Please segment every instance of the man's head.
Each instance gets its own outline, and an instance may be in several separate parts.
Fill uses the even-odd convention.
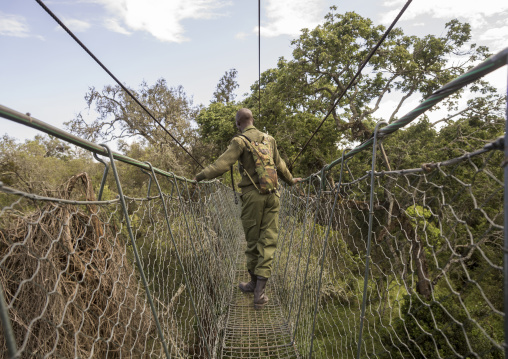
[[[254,121],[252,113],[249,109],[245,108],[242,108],[237,112],[236,117],[236,126],[238,130],[242,131],[247,127],[251,125],[253,125]]]

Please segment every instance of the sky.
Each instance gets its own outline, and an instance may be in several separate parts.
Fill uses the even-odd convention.
[[[195,104],[208,105],[219,79],[228,70],[235,67],[238,71],[238,100],[247,92],[258,76],[258,44],[257,31],[258,1],[252,0],[48,0],[43,1],[123,83],[135,90],[143,80],[152,85],[159,78],[165,78],[170,86],[183,86],[187,94],[193,98]],[[87,113],[84,95],[91,86],[100,89],[114,82],[34,0],[0,0],[0,104],[62,128],[80,112]],[[407,0],[261,0],[261,71],[275,67],[279,57],[291,58],[291,40],[297,38],[302,28],[313,28],[322,22],[331,5],[337,6],[339,12],[354,11],[373,20],[375,24],[389,25]],[[508,0],[467,1],[461,0],[414,0],[397,24],[406,34],[422,36],[428,34],[439,35],[444,33],[446,23],[455,17],[472,25],[472,42],[488,46],[493,53],[508,47]],[[0,118],[0,136],[5,133],[20,140],[31,138],[39,132]],[[488,77],[502,91],[506,91],[506,66]],[[395,100],[388,99],[382,110],[389,114]],[[408,102],[408,108],[418,103]]]

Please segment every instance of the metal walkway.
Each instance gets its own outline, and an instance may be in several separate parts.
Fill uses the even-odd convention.
[[[221,358],[300,358],[295,346],[291,341],[291,328],[284,317],[272,282],[268,281],[266,293],[271,301],[260,310],[255,310],[253,304],[253,293],[242,293],[237,286],[240,281],[249,281],[249,273],[245,270],[236,269],[236,280],[232,285],[232,294],[225,329],[221,354]],[[236,266],[240,268],[244,264]]]

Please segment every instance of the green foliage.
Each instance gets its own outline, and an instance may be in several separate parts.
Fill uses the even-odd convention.
[[[227,149],[232,138],[237,132],[235,121],[236,112],[243,106],[230,102],[226,103],[218,102],[213,102],[207,107],[202,109],[196,118],[198,124],[201,141],[205,150],[202,154],[205,165],[214,161]],[[242,178],[236,164],[233,167],[234,179],[236,183]],[[223,182],[229,186],[231,183],[231,176],[228,171],[222,177]]]
[[[0,144],[0,181],[12,187],[34,193],[44,194],[55,189],[73,175],[87,171],[93,175],[99,168],[93,164],[90,154],[85,154],[73,149],[68,144],[53,137],[38,135],[32,140],[27,140],[23,143],[17,143],[14,139],[4,135]]]
[[[401,308],[402,317],[395,319],[395,330],[409,339],[403,345],[399,343],[393,350],[401,351],[402,356],[411,355],[416,358],[424,358],[436,356],[445,357],[454,357],[458,356],[473,357],[469,345],[474,353],[480,353],[482,358],[504,358],[503,352],[497,348],[486,338],[477,324],[470,319],[457,297],[451,294],[438,297],[430,303],[415,302],[409,295],[404,296]],[[498,320],[492,321],[485,308],[476,307],[471,303],[469,315],[475,318],[488,316],[490,320],[487,326],[490,335],[497,333],[502,333],[502,321]],[[386,351],[382,357],[392,357]],[[487,320],[482,320],[482,327],[487,324]],[[392,343],[387,337],[385,343]],[[497,341],[502,341],[501,337],[497,336]]]
[[[218,83],[215,91],[213,94],[213,98],[212,103],[217,102],[226,104],[230,103],[234,103],[236,96],[234,92],[239,86],[236,81],[236,77],[239,71],[233,68],[226,72],[221,78]]]
[[[213,155],[211,159],[213,160],[226,150],[232,138],[237,132],[235,121],[236,112],[242,107],[238,104],[230,103],[225,104],[220,102],[213,102],[208,107],[201,110],[196,118],[196,121],[199,126],[199,132],[203,142],[214,145]]]
[[[433,217],[430,210],[419,205],[413,205],[407,208],[406,208],[405,212],[408,216],[414,229],[418,231],[419,238],[425,239],[426,246],[433,246],[437,248],[441,248],[442,244],[442,239],[440,230],[433,221]],[[427,255],[431,255],[430,248],[426,247]]]

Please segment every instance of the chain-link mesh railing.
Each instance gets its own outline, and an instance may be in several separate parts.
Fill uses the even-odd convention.
[[[121,200],[96,201],[88,174],[83,173],[72,178],[63,186],[57,198],[47,198],[18,191],[5,186],[0,187],[0,278],[19,358],[47,358],[166,357],[165,351],[172,358],[209,357],[219,349],[218,333],[227,311],[228,299],[236,268],[236,257],[242,236],[237,207],[231,199],[231,191],[216,182],[190,188],[186,181],[160,176],[146,176],[152,187],[147,196],[137,198],[125,197],[125,210],[128,214],[129,224],[125,218]],[[7,355],[6,340],[10,340],[2,328],[0,358]],[[148,286],[143,285],[141,272],[137,265],[134,246],[139,254],[139,262]],[[156,315],[149,304],[148,291],[153,300]]]
[[[401,160],[401,147],[393,143],[385,148],[376,142],[410,122],[437,102],[487,73],[507,63],[508,48],[437,91],[409,114],[385,127],[378,123],[373,137],[310,177],[298,187],[284,188],[282,194],[281,227],[273,277],[288,325],[292,328],[292,340],[304,357],[315,358],[423,358],[476,357],[505,358],[506,339],[504,307],[506,301],[503,257],[506,253],[503,193],[506,179],[502,175],[506,165],[501,150],[505,151],[503,138],[495,139],[505,131],[503,118],[494,123],[486,119],[483,128],[474,131],[464,144],[492,142],[482,148],[460,148],[461,156],[432,163],[437,158],[427,157],[421,168],[390,170],[390,158]],[[338,163],[341,167],[334,184],[330,171]],[[442,149],[442,153],[454,153],[448,144]],[[382,150],[382,160],[376,157],[377,146]],[[373,145],[371,158],[364,150]],[[386,172],[375,172],[378,167],[388,168]],[[486,133],[496,134],[494,138],[485,138]],[[463,136],[460,125],[455,130]]]
[[[439,166],[428,173],[423,170],[376,173],[372,213],[372,236],[365,311],[361,357],[503,357],[503,237],[502,200],[503,188],[501,163],[503,158],[501,151],[490,151],[477,156],[467,158],[452,166]],[[308,353],[312,343],[314,358],[357,358],[368,240],[370,175],[354,179],[356,174],[348,171],[342,183],[331,191],[320,192],[318,179],[313,179],[298,189],[286,189],[280,238],[276,278],[288,320],[293,326],[295,340],[301,352]]]

